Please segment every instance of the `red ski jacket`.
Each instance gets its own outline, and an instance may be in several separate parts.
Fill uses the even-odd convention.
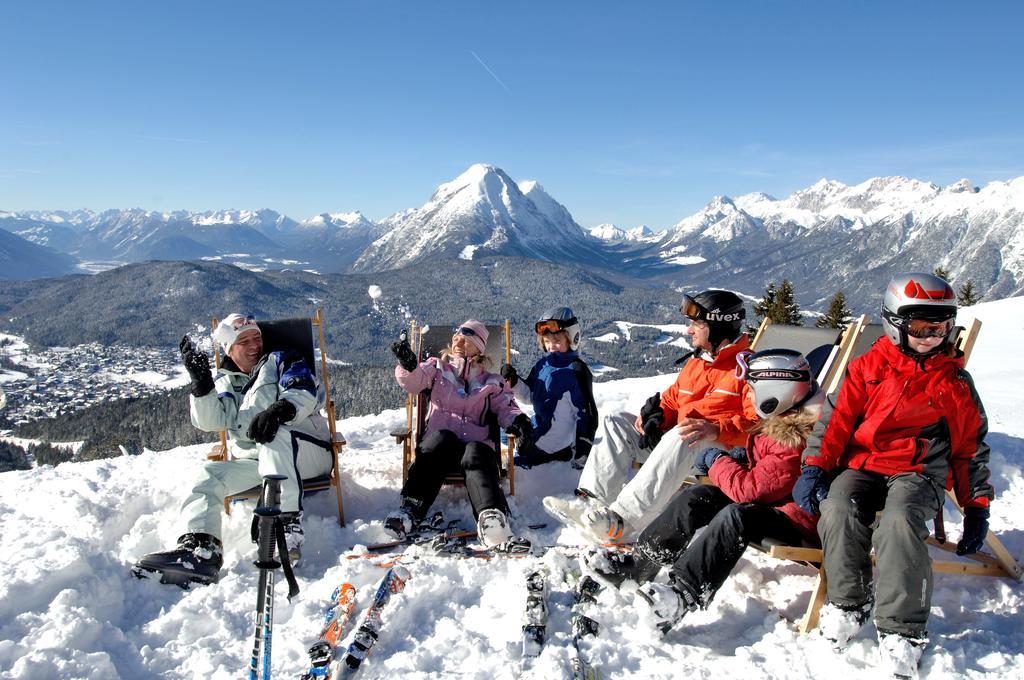
[[[695,356],[688,360],[672,386],[662,394],[660,404],[665,416],[662,431],[668,431],[684,418],[694,417],[712,421],[719,425],[720,433],[717,441],[730,446],[741,446],[745,443],[748,431],[757,421],[757,414],[747,395],[748,385],[736,377],[736,354],[750,347],[745,333],[738,341],[721,349],[712,362]]]
[[[749,464],[745,465],[728,456],[720,456],[711,467],[708,474],[711,481],[732,500],[738,503],[756,503],[772,507],[783,513],[801,533],[806,541],[812,545],[819,545],[819,540],[816,528],[818,518],[805,512],[792,499],[792,490],[801,472],[801,459],[806,433],[798,430],[804,423],[807,431],[816,419],[816,415],[803,417],[800,422],[794,417],[790,423],[780,423],[786,416],[775,418],[774,428],[749,437],[746,448]],[[782,428],[788,429],[787,443],[782,443],[771,437]]]
[[[870,471],[889,476],[911,472],[921,473],[953,490],[960,505],[987,507],[994,493],[989,481],[987,431],[987,418],[971,377],[964,368],[963,358],[940,354],[921,359],[904,354],[884,335],[867,353],[851,362],[836,403],[816,451],[812,437],[803,462],[830,470],[839,467]]]

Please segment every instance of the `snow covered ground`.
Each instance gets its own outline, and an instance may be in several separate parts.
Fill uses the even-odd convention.
[[[204,459],[205,445],[2,475],[0,490],[0,677],[37,680],[52,678],[242,678],[252,649],[252,615],[256,599],[255,547],[248,540],[251,505],[240,504],[225,525],[225,565],[219,585],[188,591],[130,577],[129,565],[144,553],[170,546],[178,535],[175,510]],[[874,629],[869,624],[840,656],[816,636],[800,636],[793,623],[807,604],[813,579],[808,569],[748,552],[709,610],[692,614],[664,638],[636,615],[629,593],[602,592],[601,636],[584,648],[607,678],[743,677],[762,678],[877,677]],[[569,597],[566,585],[553,584],[548,644],[530,671],[520,671],[520,625],[525,593],[522,576],[541,560],[556,570],[578,565],[575,551],[551,550],[543,558],[471,560],[431,557],[411,562],[412,581],[393,601],[378,646],[361,671],[364,677],[564,678],[569,676]],[[384,571],[369,560],[346,558],[384,537],[380,520],[397,502],[401,478],[400,453],[387,433],[403,419],[399,409],[340,422],[349,442],[342,459],[347,528],[337,527],[333,498],[324,493],[307,499],[305,562],[297,572],[303,593],[290,604],[281,585],[277,592],[273,651],[275,677],[297,677],[305,662],[305,649],[319,630],[320,608],[338,582],[353,582],[363,608]],[[938,575],[930,624],[931,644],[922,663],[923,676],[1024,678],[1024,587],[1008,580]],[[979,305],[961,316],[977,315],[985,324],[970,365],[990,416],[993,482],[998,494],[992,509],[992,527],[1018,559],[1024,556],[1024,480],[1024,420],[1020,408],[1024,370],[1006,351],[1024,335],[1024,297]],[[578,476],[565,464],[553,464],[517,473],[517,495],[510,500],[520,526],[547,521],[547,528],[523,532],[537,544],[578,545],[581,537],[549,520],[539,504],[542,495],[570,493]],[[596,384],[597,402],[604,413],[638,404],[670,383],[672,375]],[[470,512],[462,489],[444,489],[435,507],[470,528]],[[946,511],[950,538],[958,536],[959,519]]]

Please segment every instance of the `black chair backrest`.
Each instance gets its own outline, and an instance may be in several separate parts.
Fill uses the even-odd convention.
[[[442,352],[450,343],[455,330],[459,326],[446,323],[427,325],[427,331],[421,334],[420,355],[421,361],[427,358],[440,356]],[[504,326],[487,324],[486,327],[488,331],[488,338],[485,354],[492,360],[488,370],[495,373],[505,361]]]
[[[760,351],[765,349],[786,348],[801,352],[809,362],[812,376],[819,377],[832,355],[842,331],[837,329],[797,326],[778,324],[769,324],[758,340],[756,350]]]
[[[288,350],[300,353],[306,360],[311,370],[317,375],[317,367],[315,359],[312,320],[308,317],[288,319],[263,321],[256,322],[262,332],[264,351],[268,353],[273,351]]]

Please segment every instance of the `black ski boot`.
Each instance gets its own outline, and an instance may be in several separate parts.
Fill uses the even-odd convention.
[[[219,582],[219,571],[223,563],[221,541],[212,535],[201,533],[191,533],[180,536],[176,549],[164,552],[151,553],[141,558],[132,568],[132,573],[138,578],[150,578],[159,573],[161,583],[177,585],[186,590],[192,582],[204,585]]]

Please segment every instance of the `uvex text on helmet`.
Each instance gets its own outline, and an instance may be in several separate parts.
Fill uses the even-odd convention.
[[[881,312],[883,329],[888,338],[905,352],[911,351],[907,342],[907,325],[912,320],[921,320],[939,322],[954,319],[957,311],[956,297],[950,285],[943,279],[932,274],[911,272],[899,274],[891,278],[883,297]],[[944,341],[935,351],[940,351],[946,345]]]
[[[684,295],[681,310],[685,317],[708,322],[710,331],[709,341],[716,349],[723,340],[733,340],[738,336],[745,316],[745,309],[742,299],[730,291],[711,289],[699,293],[693,296]]]
[[[578,319],[572,309],[567,307],[554,307],[545,311],[539,318],[535,324],[535,329],[541,349],[544,349],[543,341],[541,336],[546,333],[566,332],[569,342],[569,349],[574,351],[578,349],[581,339],[581,331]]]
[[[737,361],[741,376],[745,378],[754,393],[755,408],[761,419],[783,413],[806,402],[817,390],[817,385],[812,378],[809,362],[801,353],[790,349],[768,349],[753,354],[741,353]]]

